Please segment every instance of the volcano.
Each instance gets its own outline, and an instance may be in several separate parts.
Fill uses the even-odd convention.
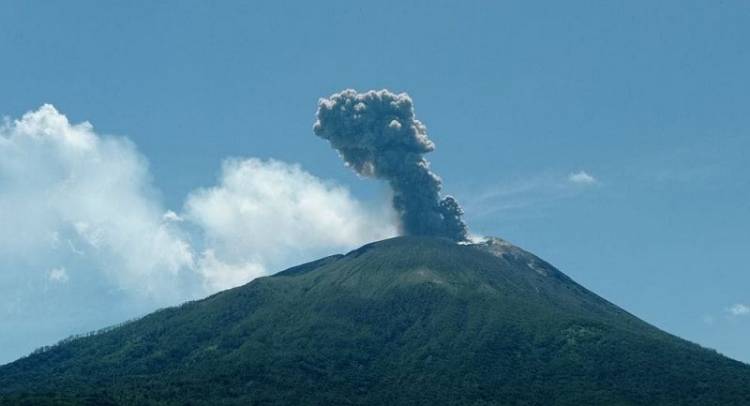
[[[366,245],[347,254],[326,257],[178,307],[165,309],[112,329],[67,341],[0,367],[0,404],[51,404],[266,405],[289,404],[322,405],[436,405],[750,405],[750,366],[661,331],[591,292],[540,258],[498,238],[475,244],[459,244],[447,239],[428,237],[398,237]]]

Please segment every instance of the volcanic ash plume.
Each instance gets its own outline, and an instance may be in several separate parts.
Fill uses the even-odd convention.
[[[429,163],[423,156],[436,148],[427,135],[426,128],[415,116],[411,98],[406,93],[396,94],[384,90],[361,93],[349,89],[320,100],[314,130],[315,134],[329,141],[349,166],[361,175],[387,180],[394,192],[393,206],[400,217],[401,231],[407,235],[426,235],[447,237],[457,241],[467,240],[467,228],[461,218],[463,212],[457,201],[451,195],[440,199],[441,179],[429,169]]]

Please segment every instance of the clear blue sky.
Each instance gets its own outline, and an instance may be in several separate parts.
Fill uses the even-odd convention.
[[[438,150],[428,156],[448,191],[465,206],[467,223],[475,234],[500,236],[539,255],[588,288],[657,327],[750,363],[750,300],[750,75],[750,5],[745,1],[499,2],[355,2],[349,1],[295,2],[88,1],[66,2],[12,1],[0,5],[0,114],[15,120],[49,102],[73,124],[89,120],[97,133],[126,137],[148,163],[148,177],[160,206],[182,214],[186,196],[198,188],[215,186],[226,157],[256,157],[300,164],[307,173],[347,187],[358,202],[381,202],[387,198],[382,184],[357,178],[311,130],[318,98],[349,87],[361,90],[386,88],[409,93]],[[17,309],[30,298],[6,293],[30,285],[22,276],[4,277],[0,309],[16,309],[13,322],[0,327],[6,337],[0,362],[9,361],[38,345],[148,311],[149,304],[91,318]],[[107,295],[92,296],[89,302],[67,294],[49,300],[73,301],[62,308],[109,307]],[[30,262],[0,259],[6,273],[25,267]]]

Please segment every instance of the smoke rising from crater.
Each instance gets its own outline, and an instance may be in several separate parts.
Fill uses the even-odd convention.
[[[314,130],[315,134],[329,141],[349,166],[361,175],[387,180],[394,192],[393,206],[400,218],[401,233],[408,235],[426,235],[447,237],[457,241],[467,240],[467,228],[461,217],[463,212],[457,201],[450,195],[440,199],[441,179],[429,169],[429,163],[423,155],[434,150],[435,146],[428,137],[426,128],[415,116],[411,98],[405,93],[397,94],[384,90],[358,93],[350,88],[320,100]]]

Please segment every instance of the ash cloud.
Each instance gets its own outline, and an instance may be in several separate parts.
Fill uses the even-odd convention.
[[[314,130],[315,134],[329,141],[348,165],[361,175],[387,180],[394,193],[392,205],[400,217],[401,232],[406,235],[426,235],[446,237],[458,241],[465,241],[467,237],[467,228],[461,217],[464,211],[452,196],[440,197],[441,179],[429,169],[429,163],[424,156],[436,147],[428,137],[425,125],[416,119],[411,98],[405,93],[397,94],[384,90],[358,93],[350,88],[320,100]]]

